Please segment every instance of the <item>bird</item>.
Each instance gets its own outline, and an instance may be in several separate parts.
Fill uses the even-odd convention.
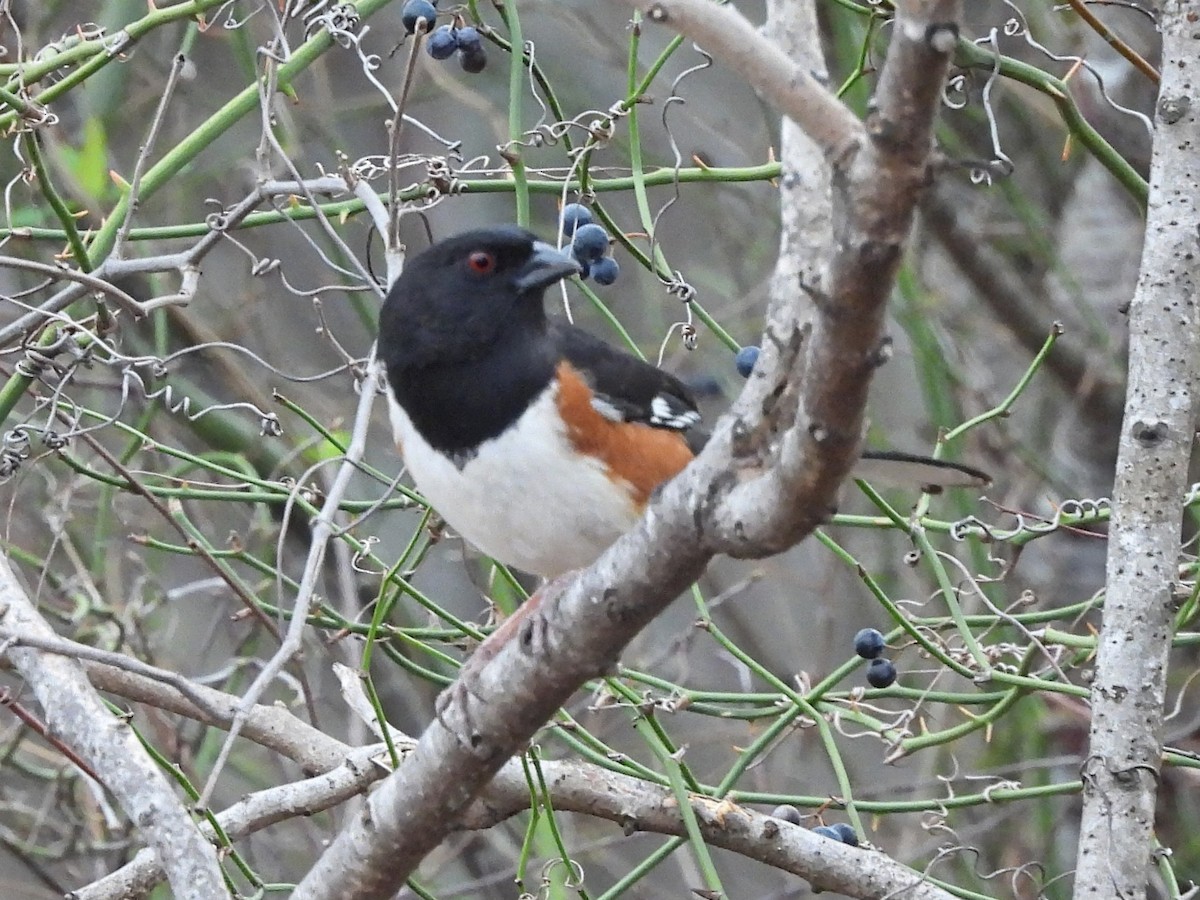
[[[581,271],[577,260],[520,226],[504,225],[469,230],[440,240],[411,257],[389,291],[380,310],[377,352],[385,371],[387,401],[394,440],[416,488],[454,531],[492,559],[548,580],[586,566],[634,524],[657,489],[686,466],[708,438],[693,394],[681,379],[575,326],[546,315],[545,289]],[[987,474],[968,466],[901,453],[868,451],[859,463],[912,469],[917,484],[978,486],[989,482]]]

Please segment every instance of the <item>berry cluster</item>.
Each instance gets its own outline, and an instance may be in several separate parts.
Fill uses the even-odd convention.
[[[464,71],[473,74],[479,73],[486,67],[487,57],[481,34],[475,27],[467,25],[462,26],[444,25],[434,29],[433,25],[437,17],[436,0],[407,0],[402,10],[402,23],[407,33],[415,33],[418,21],[424,18],[428,34],[426,49],[430,56],[438,60],[446,60],[457,53],[460,65]]]
[[[853,827],[845,823],[838,823],[831,826],[821,825],[812,828],[812,833],[856,847],[860,845],[859,837]],[[803,817],[799,810],[794,806],[785,804],[777,807],[771,813],[772,817],[777,818],[795,825],[801,825]]]
[[[882,656],[885,645],[883,635],[875,628],[863,628],[854,636],[854,647],[857,655],[870,661],[867,670],[866,677],[869,684],[877,688],[885,688],[894,683],[897,677],[896,667],[890,660]]]
[[[594,223],[590,209],[578,203],[570,203],[562,208],[563,234],[571,238],[570,253],[581,266],[580,278],[586,279],[590,276],[600,285],[612,285],[619,275],[619,264],[609,253],[610,236],[602,226]]]

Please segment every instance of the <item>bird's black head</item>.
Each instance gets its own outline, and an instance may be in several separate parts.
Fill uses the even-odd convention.
[[[542,299],[546,287],[579,270],[577,262],[517,226],[500,226],[465,232],[437,243],[411,258],[388,294],[380,314],[379,347],[389,373],[478,359],[492,351],[497,343],[517,339],[531,331],[543,332],[546,320]]]

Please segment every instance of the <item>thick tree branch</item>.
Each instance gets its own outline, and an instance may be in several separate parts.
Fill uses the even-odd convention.
[[[102,773],[105,786],[162,861],[175,897],[202,900],[228,897],[213,847],[204,839],[164,775],[147,754],[127,722],[108,711],[76,661],[32,648],[0,646],[0,651],[9,658],[42,707],[49,732],[71,748],[97,772]],[[9,632],[51,639],[56,636],[28,599],[6,558],[0,555],[0,625]]]
[[[1083,766],[1084,801],[1076,876],[1076,897],[1118,897],[1135,900],[1145,896],[1162,751],[1161,730],[1173,614],[1172,595],[1181,543],[1181,507],[1194,438],[1198,365],[1200,361],[1200,251],[1197,228],[1200,221],[1200,46],[1196,25],[1200,2],[1175,0],[1162,5],[1160,27],[1163,37],[1162,85],[1156,112],[1147,225],[1140,278],[1130,310],[1129,376],[1118,458],[1107,568],[1107,590],[1092,698],[1092,716],[1089,751]]]
[[[865,127],[829,129],[828,122],[848,122],[847,111],[830,112],[830,97],[794,109],[794,96],[811,96],[811,79],[791,65],[786,73],[749,65],[746,59],[779,52],[749,26],[724,18],[733,12],[704,2],[629,2],[654,20],[684,30],[723,63],[727,60],[759,90],[806,123],[813,121],[817,141],[835,154],[838,220],[827,294],[817,298],[817,319],[808,342],[791,317],[779,315],[762,367],[697,461],[662,491],[641,522],[580,576],[548,586],[482,645],[437,703],[437,714],[409,758],[374,793],[292,895],[298,900],[390,897],[502,766],[585,681],[611,668],[624,646],[702,572],[714,552],[760,557],[793,545],[829,516],[842,480],[857,457],[867,390],[874,369],[887,358],[882,332],[884,310],[919,195],[927,182],[932,128],[957,30],[959,3],[951,0],[900,3],[873,113]],[[857,896],[883,896],[872,886],[856,886]]]
[[[770,285],[770,307],[785,316],[794,314],[804,321],[811,321],[812,311],[799,308],[801,301],[824,290],[824,269],[833,232],[831,165],[818,144],[793,120],[785,116],[781,122],[779,155],[782,171],[779,181],[780,229],[780,247]],[[769,0],[764,32],[770,35],[786,55],[813,73],[824,84],[828,77],[821,44],[821,31],[814,0]]]
[[[843,480],[857,456],[871,371],[890,358],[890,343],[883,332],[886,305],[912,224],[914,205],[930,179],[933,114],[940,101],[948,54],[957,40],[957,5],[951,2],[898,2],[894,34],[866,124],[867,138],[857,151],[834,163],[834,249],[824,287],[814,294],[817,314],[805,353],[793,304],[774,303],[769,313],[764,350],[771,365],[759,365],[731,415],[732,429],[718,432],[718,443],[727,448],[738,472],[738,484],[727,492],[711,516],[710,546],[734,556],[758,556],[788,548],[812,531],[832,509],[834,495],[821,486]],[[778,501],[799,492],[814,500],[821,498],[829,506]]]
[[[257,705],[248,711],[241,735],[288,758],[315,777],[253,793],[216,816],[225,835],[234,842],[284,820],[327,810],[363,792],[387,773],[382,763],[386,758],[382,745],[356,749],[324,734],[280,707]],[[691,801],[707,842],[806,879],[824,889],[850,893],[856,885],[868,884],[874,895],[909,888],[905,896],[927,900],[949,900],[949,894],[929,883],[919,883],[911,870],[878,852],[856,851],[815,835],[811,831],[735,805],[695,796]],[[686,832],[671,790],[579,761],[542,761],[541,766],[555,811],[579,813],[610,821],[629,833],[639,831],[678,835]],[[227,729],[240,703],[237,697],[196,684],[188,697],[172,684],[94,661],[83,665],[93,684],[116,695]],[[457,822],[453,830],[483,830],[529,808],[531,798],[524,770],[511,759]],[[72,893],[73,900],[124,900],[144,896],[164,878],[156,852],[147,849],[116,871]],[[415,742],[399,734],[394,740],[404,755]]]

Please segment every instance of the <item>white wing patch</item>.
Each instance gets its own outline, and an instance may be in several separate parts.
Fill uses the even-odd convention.
[[[701,417],[697,411],[677,404],[667,395],[660,394],[655,396],[651,402],[649,423],[656,426],[678,430],[685,430],[699,424]]]

